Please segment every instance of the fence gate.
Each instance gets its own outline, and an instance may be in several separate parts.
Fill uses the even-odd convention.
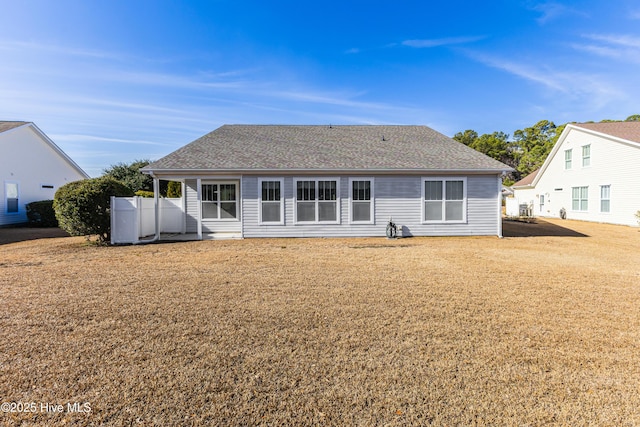
[[[138,197],[111,197],[111,244],[139,243],[141,237],[155,235],[155,218],[154,199]],[[184,218],[181,198],[174,199],[160,198],[158,202],[159,210],[159,225],[161,233],[185,233]]]

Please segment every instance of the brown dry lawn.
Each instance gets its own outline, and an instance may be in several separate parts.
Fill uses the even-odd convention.
[[[82,238],[53,238],[0,245],[0,402],[37,403],[36,413],[0,413],[3,425],[494,425],[640,425],[640,231],[636,228],[569,221],[551,221],[539,225],[506,223],[505,234],[524,237],[415,238],[391,241],[383,238],[355,239],[279,239],[194,242],[117,247],[88,246]],[[39,404],[90,403],[89,414],[45,412]]]

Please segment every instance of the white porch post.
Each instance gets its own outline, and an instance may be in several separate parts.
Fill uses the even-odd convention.
[[[198,206],[197,210],[198,214],[197,227],[197,235],[199,240],[202,240],[203,236],[202,235],[202,202],[201,204],[202,198],[202,191],[201,178],[197,178],[197,198]]]
[[[182,227],[181,234],[185,234],[186,232],[186,214],[187,210],[186,203],[186,185],[184,180],[182,180],[181,183],[181,195],[182,201],[181,199],[182,219]]]
[[[502,175],[497,175],[497,189],[498,187],[497,196],[498,203],[497,218],[497,235],[499,238],[503,238],[502,225]]]
[[[160,237],[160,220],[159,197],[159,178],[153,176],[154,203],[155,225],[155,240],[158,240]]]

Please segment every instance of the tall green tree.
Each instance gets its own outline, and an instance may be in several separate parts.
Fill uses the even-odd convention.
[[[547,120],[542,120],[532,126],[521,130],[514,131],[514,143],[517,162],[517,169],[523,177],[541,167],[564,128],[564,125],[559,128],[552,122]]]
[[[453,139],[465,145],[470,146],[478,139],[478,135],[476,131],[472,130],[465,130],[464,132],[460,132],[456,133],[453,137]]]
[[[469,147],[472,148],[490,157],[510,166],[515,167],[511,144],[509,140],[509,135],[502,132],[495,132],[491,134],[484,134],[477,138]]]
[[[147,191],[153,191],[153,179],[148,175],[141,173],[140,169],[148,165],[151,161],[147,160],[136,160],[131,163],[132,164],[120,163],[115,164],[104,170],[103,176],[112,178],[121,182],[131,189],[135,192],[140,190]]]
[[[626,122],[636,122],[640,121],[640,114],[635,114],[630,116],[625,119]]]

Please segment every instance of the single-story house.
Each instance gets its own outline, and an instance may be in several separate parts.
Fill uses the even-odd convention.
[[[0,158],[0,226],[23,223],[27,223],[26,206],[30,202],[53,199],[57,188],[69,182],[85,179],[89,176],[48,137],[33,122],[11,121],[0,121],[0,150],[3,154]]]
[[[527,176],[513,185],[514,195],[520,205],[529,205],[533,216],[558,218],[562,216],[572,219],[635,226],[639,224],[636,215],[640,208],[640,122],[605,122],[594,123],[568,124],[540,169]]]
[[[295,237],[384,236],[388,221],[392,218],[405,236],[436,236],[501,235],[501,176],[511,168],[425,126],[330,126],[225,125],[143,168],[158,183],[159,179],[183,182],[184,233],[196,233],[197,238],[242,237]]]

